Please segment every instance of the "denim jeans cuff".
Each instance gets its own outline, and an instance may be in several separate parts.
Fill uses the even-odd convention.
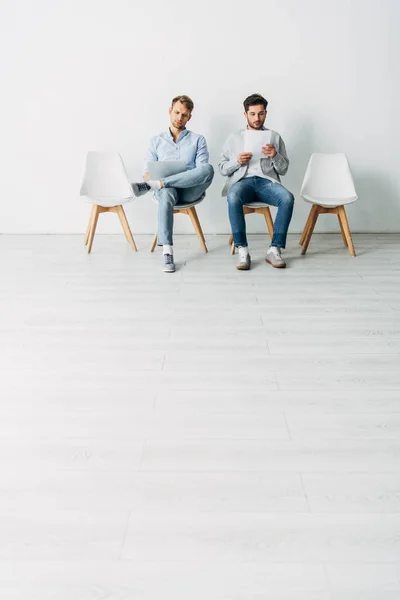
[[[270,246],[274,246],[277,247],[282,248],[284,249],[286,245],[286,236],[281,234],[274,234]]]

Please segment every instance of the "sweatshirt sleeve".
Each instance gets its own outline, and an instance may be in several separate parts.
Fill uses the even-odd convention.
[[[289,160],[287,155],[285,146],[284,142],[280,136],[279,137],[278,149],[276,148],[277,152],[275,156],[271,161],[274,169],[278,174],[282,176],[286,174],[289,166]]]
[[[220,171],[221,175],[226,176],[230,176],[243,165],[237,162],[237,156],[232,156],[231,143],[231,136],[226,141],[223,147],[218,166]]]

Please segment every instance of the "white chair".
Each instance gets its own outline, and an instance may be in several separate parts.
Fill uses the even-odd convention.
[[[91,151],[87,153],[83,178],[80,193],[86,200],[93,205],[84,241],[88,248],[88,254],[91,251],[99,214],[106,212],[115,212],[118,216],[127,240],[135,251],[137,250],[124,210],[122,206],[135,198],[120,154],[116,152],[99,152]]]
[[[253,202],[243,206],[244,215],[255,213],[264,215],[271,241],[273,237],[274,226],[269,206],[264,203],[260,202]],[[228,242],[231,247],[231,254],[234,255],[235,253],[235,246],[233,240],[233,235],[231,234]]]
[[[355,251],[344,206],[353,202],[358,198],[355,189],[350,167],[346,155],[342,153],[331,154],[319,153],[313,153],[310,158],[304,178],[300,194],[303,199],[312,205],[306,224],[299,243],[302,247],[301,254],[305,254],[307,250],[313,231],[319,215],[328,213],[337,215],[344,243],[349,249],[351,255],[355,257]]]
[[[185,214],[189,216],[204,253],[208,252],[204,236],[195,206],[201,202],[202,202],[205,196],[205,192],[197,201],[187,204],[179,204],[174,207],[174,214]],[[155,234],[150,248],[150,252],[154,252],[154,250],[157,244],[157,239],[158,235]],[[157,201],[153,195],[154,200],[157,204]]]

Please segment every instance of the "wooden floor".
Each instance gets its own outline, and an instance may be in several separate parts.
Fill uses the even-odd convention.
[[[149,253],[151,236],[134,236],[139,250],[135,253],[122,236],[96,236],[91,255],[87,256],[81,236],[0,236],[0,598],[11,600],[400,600],[400,252],[399,235],[353,235],[357,258],[351,258],[339,235],[313,235],[307,256],[300,256],[299,236],[291,236],[285,255],[289,268],[279,271],[264,262],[265,240],[260,236],[249,237],[254,268],[249,272],[236,271],[226,236],[206,236],[210,254],[204,255],[195,236],[176,236],[176,274],[161,273],[161,252]]]

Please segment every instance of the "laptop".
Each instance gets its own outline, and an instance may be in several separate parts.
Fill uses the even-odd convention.
[[[179,160],[172,160],[170,161],[148,161],[147,165],[147,169],[149,173],[151,180],[158,180],[169,176],[174,175],[187,170],[187,166],[185,161]]]

